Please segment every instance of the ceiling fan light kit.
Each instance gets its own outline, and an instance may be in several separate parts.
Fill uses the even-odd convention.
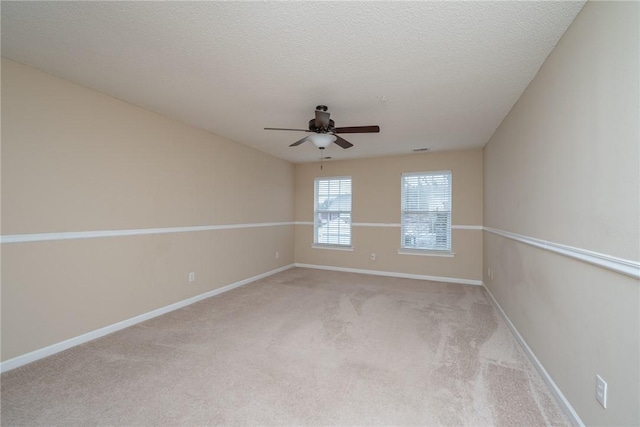
[[[354,145],[336,134],[343,133],[378,133],[381,129],[377,126],[334,127],[334,121],[330,119],[330,114],[327,106],[320,105],[315,108],[315,117],[309,121],[308,130],[304,129],[276,128],[263,128],[266,130],[275,130],[296,131],[309,132],[313,135],[300,139],[289,146],[297,146],[309,140],[318,148],[324,151],[332,142],[346,150]]]
[[[320,149],[324,149],[328,147],[331,143],[335,142],[337,138],[335,135],[327,133],[321,133],[317,134],[313,134],[308,137],[315,146]]]

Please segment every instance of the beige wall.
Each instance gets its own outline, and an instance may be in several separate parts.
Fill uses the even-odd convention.
[[[382,224],[400,224],[401,173],[413,172],[452,170],[452,224],[456,226],[467,225],[482,226],[482,150],[466,150],[353,160],[325,162],[323,171],[318,163],[301,164],[295,165],[295,217],[297,222],[313,222],[314,178],[319,177],[352,176],[352,219],[353,223]],[[452,247],[455,257],[451,258],[397,254],[400,244],[400,227],[352,226],[353,252],[312,248],[313,238],[313,225],[297,224],[295,235],[295,259],[297,263],[348,268],[473,280],[481,280],[482,262],[482,234],[481,230],[457,229],[452,230]],[[376,253],[376,261],[370,259],[371,251]]]
[[[40,233],[293,222],[294,170],[290,163],[5,59],[2,60],[2,235]],[[244,279],[293,263],[293,224],[276,226],[133,236],[2,244],[2,361]],[[196,282],[188,283],[188,272],[196,272]]]
[[[639,2],[588,2],[485,148],[484,155],[484,216],[485,226],[638,262],[640,254],[639,90]],[[636,279],[490,233],[484,232],[484,281],[586,425],[640,425],[640,405],[640,284]],[[608,410],[603,409],[595,399],[595,374],[600,374],[609,384]],[[494,270],[493,280],[487,274],[488,266]]]

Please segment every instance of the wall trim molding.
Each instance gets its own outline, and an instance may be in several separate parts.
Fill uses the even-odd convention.
[[[526,354],[549,388],[562,410],[569,419],[572,425],[578,427],[585,427],[585,425],[579,416],[550,375],[536,356],[505,312],[495,298],[484,282],[481,283],[487,293],[491,302],[505,322],[515,338]]]
[[[356,222],[352,223],[352,226],[357,227],[399,227],[402,225],[399,223],[365,223]]]
[[[107,230],[70,232],[63,232],[24,234],[4,235],[0,236],[0,244],[20,243],[31,242],[81,239],[146,235],[190,232],[220,230],[239,229],[293,225],[294,221],[284,222],[252,223],[197,226],[173,227],[155,228],[133,229]]]
[[[331,266],[299,263],[294,263],[295,267],[345,272],[374,275],[390,277],[407,278],[411,279],[426,280],[442,282],[463,284],[481,286],[483,281],[479,280],[457,278],[434,276],[384,271],[360,269],[352,268]]]
[[[294,263],[245,279],[227,285],[204,293],[133,317],[98,329],[66,340],[58,343],[47,346],[13,358],[0,363],[0,373],[8,371],[87,342],[97,339],[109,334],[184,307],[205,299],[218,295],[236,288],[267,277],[294,267]]]
[[[533,246],[545,250],[556,253],[622,274],[635,278],[640,278],[640,262],[633,261],[619,258],[605,254],[543,240],[515,233],[489,227],[484,227],[484,230],[490,233]]]
[[[480,230],[480,231],[484,229],[484,227],[480,225],[452,225],[452,229],[473,230]]]
[[[351,226],[355,227],[395,227],[400,228],[402,224],[398,223],[373,223],[353,222]],[[451,228],[455,230],[483,230],[483,226],[479,225],[452,225]],[[313,221],[295,221],[295,225],[314,225]]]

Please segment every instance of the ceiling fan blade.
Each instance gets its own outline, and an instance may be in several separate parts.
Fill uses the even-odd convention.
[[[280,128],[264,128],[264,130],[277,130],[292,131],[296,131],[311,132],[307,129],[298,129]]]
[[[376,133],[380,132],[380,130],[379,126],[357,126],[355,127],[343,127],[335,128],[334,131],[336,133]]]
[[[305,137],[297,141],[290,145],[290,147],[297,146],[307,141],[308,137]]]
[[[344,149],[345,149],[349,148],[353,146],[353,144],[340,137],[341,136],[333,135],[336,136],[335,144],[336,144]]]
[[[326,112],[327,111],[316,110],[315,113],[315,126],[318,128],[326,129],[329,127],[330,119],[330,113]]]

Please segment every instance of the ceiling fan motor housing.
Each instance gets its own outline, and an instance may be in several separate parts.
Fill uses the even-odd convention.
[[[315,118],[314,118],[309,121],[309,130],[313,132],[320,133],[333,132],[335,123],[332,119],[329,120],[329,124],[328,128],[325,129],[316,127],[315,124]]]

